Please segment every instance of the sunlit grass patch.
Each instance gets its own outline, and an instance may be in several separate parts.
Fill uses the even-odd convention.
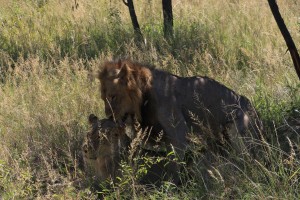
[[[174,17],[174,41],[166,41],[163,37],[162,18],[160,1],[135,1],[136,9],[146,44],[137,44],[133,38],[133,32],[127,7],[120,1],[93,0],[78,1],[79,6],[74,5],[74,1],[43,0],[35,1],[12,1],[0,0],[0,185],[0,196],[4,199],[58,199],[62,198],[79,199],[96,199],[98,194],[93,185],[83,172],[82,157],[80,149],[84,135],[89,128],[87,118],[91,112],[104,118],[103,105],[99,91],[99,82],[95,77],[100,65],[104,60],[122,57],[128,57],[143,63],[148,63],[181,76],[207,75],[221,82],[239,93],[248,97],[256,107],[263,121],[267,141],[272,151],[269,155],[270,164],[251,160],[243,157],[233,155],[230,161],[217,156],[213,168],[208,169],[200,164],[193,166],[194,176],[187,176],[185,169],[182,174],[186,181],[178,188],[167,181],[160,187],[148,188],[133,181],[138,179],[138,175],[131,172],[133,167],[124,161],[122,168],[126,176],[120,178],[120,183],[128,183],[105,188],[105,196],[109,199],[126,197],[138,199],[191,199],[195,198],[230,199],[299,199],[299,131],[300,85],[284,42],[266,2],[240,0],[242,1],[173,1]],[[300,42],[298,11],[300,4],[291,0],[281,1],[277,3],[297,46]],[[203,156],[197,148],[193,149],[195,163]],[[204,171],[211,182],[203,181]],[[243,163],[243,168],[235,163]]]

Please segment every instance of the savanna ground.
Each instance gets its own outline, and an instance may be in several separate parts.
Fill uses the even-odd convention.
[[[200,180],[201,176],[197,173],[178,189],[166,182],[163,186],[145,192],[137,186],[131,168],[124,163],[125,178],[121,179],[119,186],[104,190],[107,198],[166,199],[199,199],[203,198],[222,199],[300,199],[300,169],[298,151],[291,151],[291,146],[300,147],[300,84],[293,67],[287,48],[274,20],[266,0],[225,0],[205,0],[173,1],[175,36],[174,41],[165,41],[163,37],[161,1],[135,1],[137,15],[146,41],[145,45],[135,43],[128,10],[121,0],[93,0],[79,1],[77,8],[74,1],[46,0],[33,0],[16,1],[0,0],[0,139],[0,199],[96,199],[98,194],[93,189],[83,170],[80,148],[84,134],[89,128],[86,117],[92,112],[104,118],[103,107],[99,92],[99,82],[94,77],[101,63],[105,60],[117,57],[128,57],[144,63],[148,63],[181,76],[198,75],[207,75],[223,83],[227,86],[251,99],[261,116],[264,123],[267,140],[272,151],[267,155],[271,163],[267,168],[260,162],[250,162],[238,155],[235,160],[243,160],[243,171],[230,161],[221,160],[211,172],[212,182],[209,188]],[[279,0],[278,5],[298,49],[300,48],[300,2],[293,0]],[[228,165],[233,166],[225,170]]]

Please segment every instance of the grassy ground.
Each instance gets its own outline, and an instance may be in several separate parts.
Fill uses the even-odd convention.
[[[104,117],[102,104],[99,93],[99,82],[93,76],[97,71],[100,64],[105,60],[118,57],[128,57],[142,62],[146,62],[179,75],[208,75],[251,99],[261,115],[264,122],[267,136],[272,152],[269,156],[272,164],[267,168],[259,162],[255,163],[237,156],[232,160],[243,160],[243,171],[231,161],[221,160],[211,172],[213,180],[209,188],[201,180],[201,172],[196,170],[194,178],[178,189],[167,183],[162,187],[150,190],[146,194],[132,182],[121,185],[112,192],[106,194],[107,198],[121,198],[127,197],[154,199],[158,198],[171,199],[211,198],[216,199],[265,199],[269,198],[282,199],[298,199],[300,195],[299,180],[300,176],[299,157],[295,156],[289,147],[293,145],[299,147],[300,93],[300,85],[289,54],[266,1],[228,0],[224,1],[208,0],[173,1],[175,23],[175,40],[167,42],[163,38],[161,1],[135,1],[137,14],[145,39],[146,45],[135,44],[133,37],[133,32],[127,8],[121,1],[95,0],[80,1],[77,9],[73,1],[45,0],[33,1],[29,0],[15,1],[0,0],[0,80],[0,199],[86,199],[97,198],[97,194],[93,191],[82,170],[82,160],[80,148],[84,134],[88,129],[87,117],[91,112]],[[300,48],[299,2],[292,0],[278,0],[279,8],[296,44]]]

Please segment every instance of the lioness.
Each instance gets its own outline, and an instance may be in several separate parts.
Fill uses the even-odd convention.
[[[86,134],[84,143],[82,147],[83,157],[85,165],[86,170],[89,174],[95,176],[96,180],[103,181],[109,178],[114,179],[118,173],[120,157],[123,151],[128,147],[130,143],[129,139],[125,133],[124,127],[121,127],[113,121],[108,119],[103,119],[99,120],[95,115],[91,114],[89,117],[89,122],[92,126],[92,130]]]
[[[136,135],[139,130],[135,127],[132,119],[130,118],[127,122],[126,126],[121,126],[110,119],[103,119],[99,120],[95,115],[91,114],[89,117],[89,122],[93,129],[87,133],[82,149],[86,172],[94,177],[98,181],[104,181],[110,177],[113,181],[117,176],[121,176],[119,163],[122,156],[128,160],[129,154],[137,154],[132,150],[139,151],[142,155],[157,156],[161,156],[165,154],[152,150],[148,150],[144,148],[140,148],[139,144],[145,143],[141,141],[137,141],[133,144],[129,138],[132,135]],[[139,181],[141,183],[146,183],[157,184],[163,177],[164,172],[162,167],[168,163],[162,161],[154,164],[147,169],[147,173],[142,176]]]
[[[105,103],[105,112],[107,116],[112,118],[118,122],[123,122],[129,114],[137,117],[143,128],[149,127],[153,128],[153,133],[157,133],[161,130],[165,131],[166,139],[166,144],[168,144],[169,150],[174,149],[179,157],[182,158],[187,144],[187,133],[192,132],[199,134],[211,134],[221,142],[226,141],[230,144],[238,151],[242,151],[247,148],[252,148],[253,140],[260,139],[261,128],[261,124],[257,117],[255,110],[247,98],[238,94],[211,78],[198,76],[192,77],[181,77],[128,60],[113,61],[105,62],[98,75],[101,85],[101,97]],[[177,171],[179,170],[172,166],[171,171]],[[242,136],[243,140],[239,140]]]

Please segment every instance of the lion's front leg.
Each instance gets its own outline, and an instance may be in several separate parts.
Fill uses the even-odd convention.
[[[179,173],[181,167],[179,163],[184,160],[186,148],[187,148],[187,139],[186,137],[188,132],[188,128],[185,120],[183,115],[180,110],[163,108],[164,109],[159,110],[158,115],[158,119],[164,130],[166,135],[167,152],[173,152],[176,154],[170,154],[170,163],[166,166],[167,176],[168,179],[172,179],[173,183],[178,184],[180,181]],[[179,159],[177,162],[175,158]]]

